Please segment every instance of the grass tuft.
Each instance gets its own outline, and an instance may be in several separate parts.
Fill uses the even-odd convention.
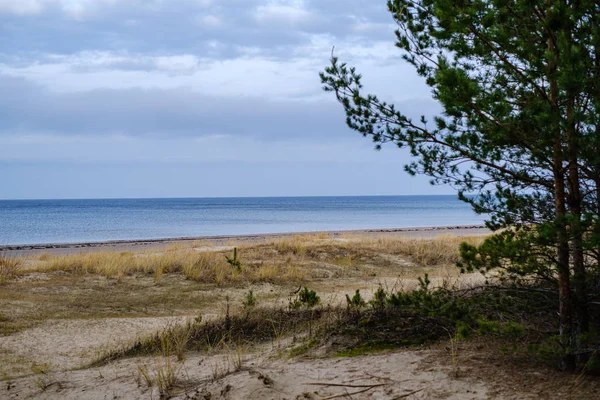
[[[7,283],[15,278],[19,273],[22,267],[22,262],[20,259],[3,254],[0,253],[0,285]]]

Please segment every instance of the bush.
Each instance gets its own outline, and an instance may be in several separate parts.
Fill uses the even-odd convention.
[[[346,299],[348,308],[359,308],[365,306],[366,303],[362,297],[359,290],[357,289],[354,296],[352,298],[348,295],[346,295]]]
[[[379,286],[377,290],[375,292],[373,298],[369,303],[372,307],[380,311],[384,309],[388,301],[388,296],[387,292],[382,288],[384,287]]]
[[[291,308],[296,309],[301,307],[305,307],[308,309],[312,308],[320,303],[320,298],[313,289],[312,291],[305,286],[298,294],[297,298],[290,302]]]

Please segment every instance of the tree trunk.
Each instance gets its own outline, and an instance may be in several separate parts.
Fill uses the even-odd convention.
[[[560,111],[558,105],[558,86],[556,74],[557,68],[556,63],[550,59],[548,63],[548,79],[550,91],[550,103],[552,116],[554,141],[553,152],[553,168],[555,211],[557,235],[556,243],[557,249],[558,268],[560,326],[559,331],[564,349],[564,355],[561,361],[561,369],[568,371],[573,371],[576,365],[573,353],[572,302],[570,283],[570,269],[569,262],[570,257],[569,240],[566,227],[565,181],[563,169],[563,163],[564,159],[562,146],[563,142],[560,124]],[[548,48],[550,52],[556,55],[557,51],[555,47],[553,38],[550,33],[548,40]]]
[[[574,97],[573,93],[567,93],[568,99],[566,113],[567,122],[566,135],[568,158],[569,182],[568,204],[571,217],[570,224],[571,250],[572,254],[573,270],[574,302],[576,314],[576,319],[575,323],[577,336],[588,331],[589,327],[589,320],[587,306],[586,274],[584,261],[583,244],[583,234],[581,220],[581,209],[582,197],[580,185],[580,178],[578,161],[579,153],[579,145],[573,116],[574,112]]]
[[[583,347],[580,341],[582,334],[587,333],[589,329],[589,320],[585,265],[584,260],[583,245],[583,236],[581,220],[581,208],[582,198],[579,180],[580,180],[578,166],[578,142],[573,121],[573,101],[571,98],[567,107],[567,116],[568,124],[566,133],[567,137],[567,147],[569,162],[569,182],[570,190],[568,195],[569,207],[569,211],[571,216],[570,227],[572,261],[573,265],[573,276],[575,320],[574,342],[576,353]],[[578,362],[586,362],[585,358],[580,358]]]
[[[570,252],[565,220],[566,215],[565,202],[565,194],[564,179],[560,171],[561,159],[555,154],[555,172],[554,176],[555,190],[555,202],[557,226],[557,245],[558,267],[559,296],[560,304],[559,308],[560,318],[560,333],[565,351],[565,354],[561,362],[561,369],[572,372],[575,368],[575,359],[573,355],[573,336],[571,306],[572,296],[571,297],[570,279],[569,256]]]

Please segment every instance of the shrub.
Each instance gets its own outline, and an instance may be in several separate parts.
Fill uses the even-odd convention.
[[[346,293],[346,299],[348,308],[359,308],[365,306],[366,303],[362,297],[359,290],[357,289],[353,297],[352,298],[348,295]]]
[[[384,287],[379,286],[377,290],[375,292],[372,300],[369,301],[369,304],[374,308],[378,310],[383,310],[385,307],[388,301],[388,296],[387,292],[382,288]]]
[[[316,293],[314,290],[311,290],[306,287],[303,287],[298,294],[297,298],[290,302],[291,308],[296,309],[301,307],[305,307],[308,309],[312,308],[317,305],[320,301],[320,297]]]

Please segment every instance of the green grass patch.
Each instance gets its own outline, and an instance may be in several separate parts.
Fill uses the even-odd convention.
[[[292,358],[304,355],[314,348],[318,345],[319,345],[320,341],[314,338],[307,342],[292,349],[289,354],[289,358]]]
[[[338,357],[353,357],[365,355],[373,353],[396,349],[402,347],[404,347],[421,344],[410,340],[396,341],[377,340],[373,340],[362,343],[354,347],[344,350],[340,351],[333,356]]]

